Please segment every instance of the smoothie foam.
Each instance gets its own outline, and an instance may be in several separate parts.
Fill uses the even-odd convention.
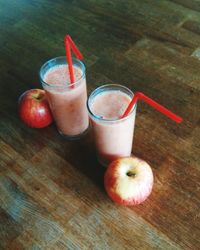
[[[123,114],[131,100],[131,98],[127,95],[123,93],[120,91],[115,90],[111,90],[109,91],[100,93],[100,94],[96,96],[94,100],[91,104],[91,111],[97,116],[105,118],[103,119],[114,120],[119,119],[122,114]]]
[[[56,85],[63,86],[68,85],[70,84],[70,80],[68,68],[65,64],[61,65],[55,66],[49,69],[46,73],[44,77],[44,81],[49,84],[52,85]],[[81,69],[77,67],[73,67],[74,76],[75,82],[79,80],[81,78],[82,74]]]

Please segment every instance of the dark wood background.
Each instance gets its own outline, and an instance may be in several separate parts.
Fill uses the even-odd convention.
[[[41,0],[0,0],[0,249],[46,249],[50,250],[63,249],[187,249],[200,250],[200,93],[200,1],[196,0],[131,0],[123,1],[89,0],[59,1]],[[40,67],[47,59],[64,54],[63,38],[66,33],[70,34],[84,55],[87,68],[88,93],[96,87],[106,83],[116,83],[125,85],[135,91],[142,91],[184,118],[183,124],[178,125],[142,102],[138,104],[133,150],[133,154],[146,160],[152,167],[155,177],[155,181],[152,194],[146,202],[136,207],[129,208],[116,205],[107,196],[103,187],[103,178],[104,170],[97,162],[91,132],[79,141],[68,142],[58,134],[54,125],[39,130],[26,127],[20,120],[17,113],[17,101],[20,94],[31,88],[40,88],[38,73]]]

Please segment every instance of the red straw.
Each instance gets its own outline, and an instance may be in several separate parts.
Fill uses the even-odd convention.
[[[83,60],[83,55],[82,54],[77,47],[69,35],[66,35],[66,40],[68,40],[69,44],[70,42],[71,48],[76,56],[78,58],[76,59]]]
[[[137,101],[139,99],[140,99],[156,109],[162,113],[166,116],[178,123],[180,123],[182,122],[182,118],[179,116],[178,116],[172,112],[150,98],[142,93],[143,92],[136,92],[132,100],[125,111],[121,118],[123,118],[127,116],[132,109],[134,105]]]
[[[73,41],[69,35],[66,35],[64,39],[65,44],[66,54],[68,64],[68,68],[70,77],[70,83],[73,84],[74,82],[74,77],[73,66],[72,62],[71,49],[72,49],[74,53],[77,58],[77,59],[82,60],[83,58],[83,56]],[[73,88],[73,85],[72,86]]]
[[[71,84],[74,83],[74,74],[72,65],[72,61],[71,50],[69,42],[66,40],[65,47],[66,45],[66,55],[68,64],[68,68],[70,77],[70,80]]]

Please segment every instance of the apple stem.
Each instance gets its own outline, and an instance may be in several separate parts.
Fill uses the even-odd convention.
[[[35,94],[34,92],[33,97],[38,100],[39,100],[43,98],[43,94],[39,93],[37,93]]]
[[[132,177],[132,176],[135,177],[136,175],[136,174],[130,171],[128,171],[127,174],[127,176]]]

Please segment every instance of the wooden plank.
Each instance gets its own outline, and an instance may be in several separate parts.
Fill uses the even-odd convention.
[[[132,212],[129,217],[125,217],[120,214],[120,209],[114,211],[111,206],[106,206],[108,213],[106,214],[102,213],[101,210],[92,210],[88,208],[84,212],[84,208],[73,218],[69,222],[70,227],[71,231],[69,234],[73,241],[78,243],[81,249],[95,248],[99,249],[131,249],[129,248],[138,249],[142,248],[145,249],[154,249],[159,246],[161,250],[162,249],[178,249],[178,247],[172,243],[171,243],[164,237],[158,235],[154,229],[146,224],[143,227],[143,223],[140,218],[133,216]],[[122,236],[120,232],[121,230],[125,230],[127,234]],[[127,225],[130,225],[132,229],[128,230]],[[110,235],[115,235],[114,237],[110,237]],[[134,240],[133,235],[135,235]]]
[[[13,241],[16,238],[22,233],[22,229],[21,225],[17,222],[10,216],[1,208],[0,209],[0,245],[0,249],[6,249],[7,242]]]
[[[31,234],[29,237],[31,242],[32,237],[36,242],[44,246],[54,241],[58,236],[64,232],[57,222],[54,222],[46,211],[46,208],[40,207],[33,201],[19,188],[18,184],[8,177],[1,177],[0,179],[1,201],[1,205],[16,222],[20,224],[23,230],[27,230],[31,232]],[[7,244],[10,242],[4,242]]]
[[[182,27],[195,33],[200,34],[200,23],[196,21],[192,20],[187,20],[187,21],[183,23]]]
[[[41,2],[33,1],[0,1],[0,46],[1,50],[0,67],[0,248],[13,250],[30,249],[172,249],[199,249],[200,244],[199,205],[200,177],[199,173],[200,151],[200,124],[199,73],[200,63],[199,59],[200,23],[199,0],[185,0],[141,1],[135,0],[119,1],[94,0],[60,1],[54,2],[47,0]],[[65,54],[63,38],[66,33],[70,34],[84,55],[87,72],[88,93],[98,86],[108,83],[118,83],[126,86],[135,91],[142,91],[171,110],[182,116],[184,120],[182,124],[176,124],[144,103],[138,102],[133,150],[133,154],[146,160],[152,167],[155,179],[152,193],[146,202],[136,207],[128,208],[116,205],[106,195],[103,184],[104,169],[97,161],[92,130],[79,141],[67,141],[58,134],[55,125],[40,130],[28,128],[20,121],[17,111],[17,102],[19,95],[27,89],[41,87],[38,77],[38,71],[43,62],[52,57]]]
[[[198,0],[169,0],[172,1],[185,7],[191,9],[195,11],[200,11],[200,4]]]

